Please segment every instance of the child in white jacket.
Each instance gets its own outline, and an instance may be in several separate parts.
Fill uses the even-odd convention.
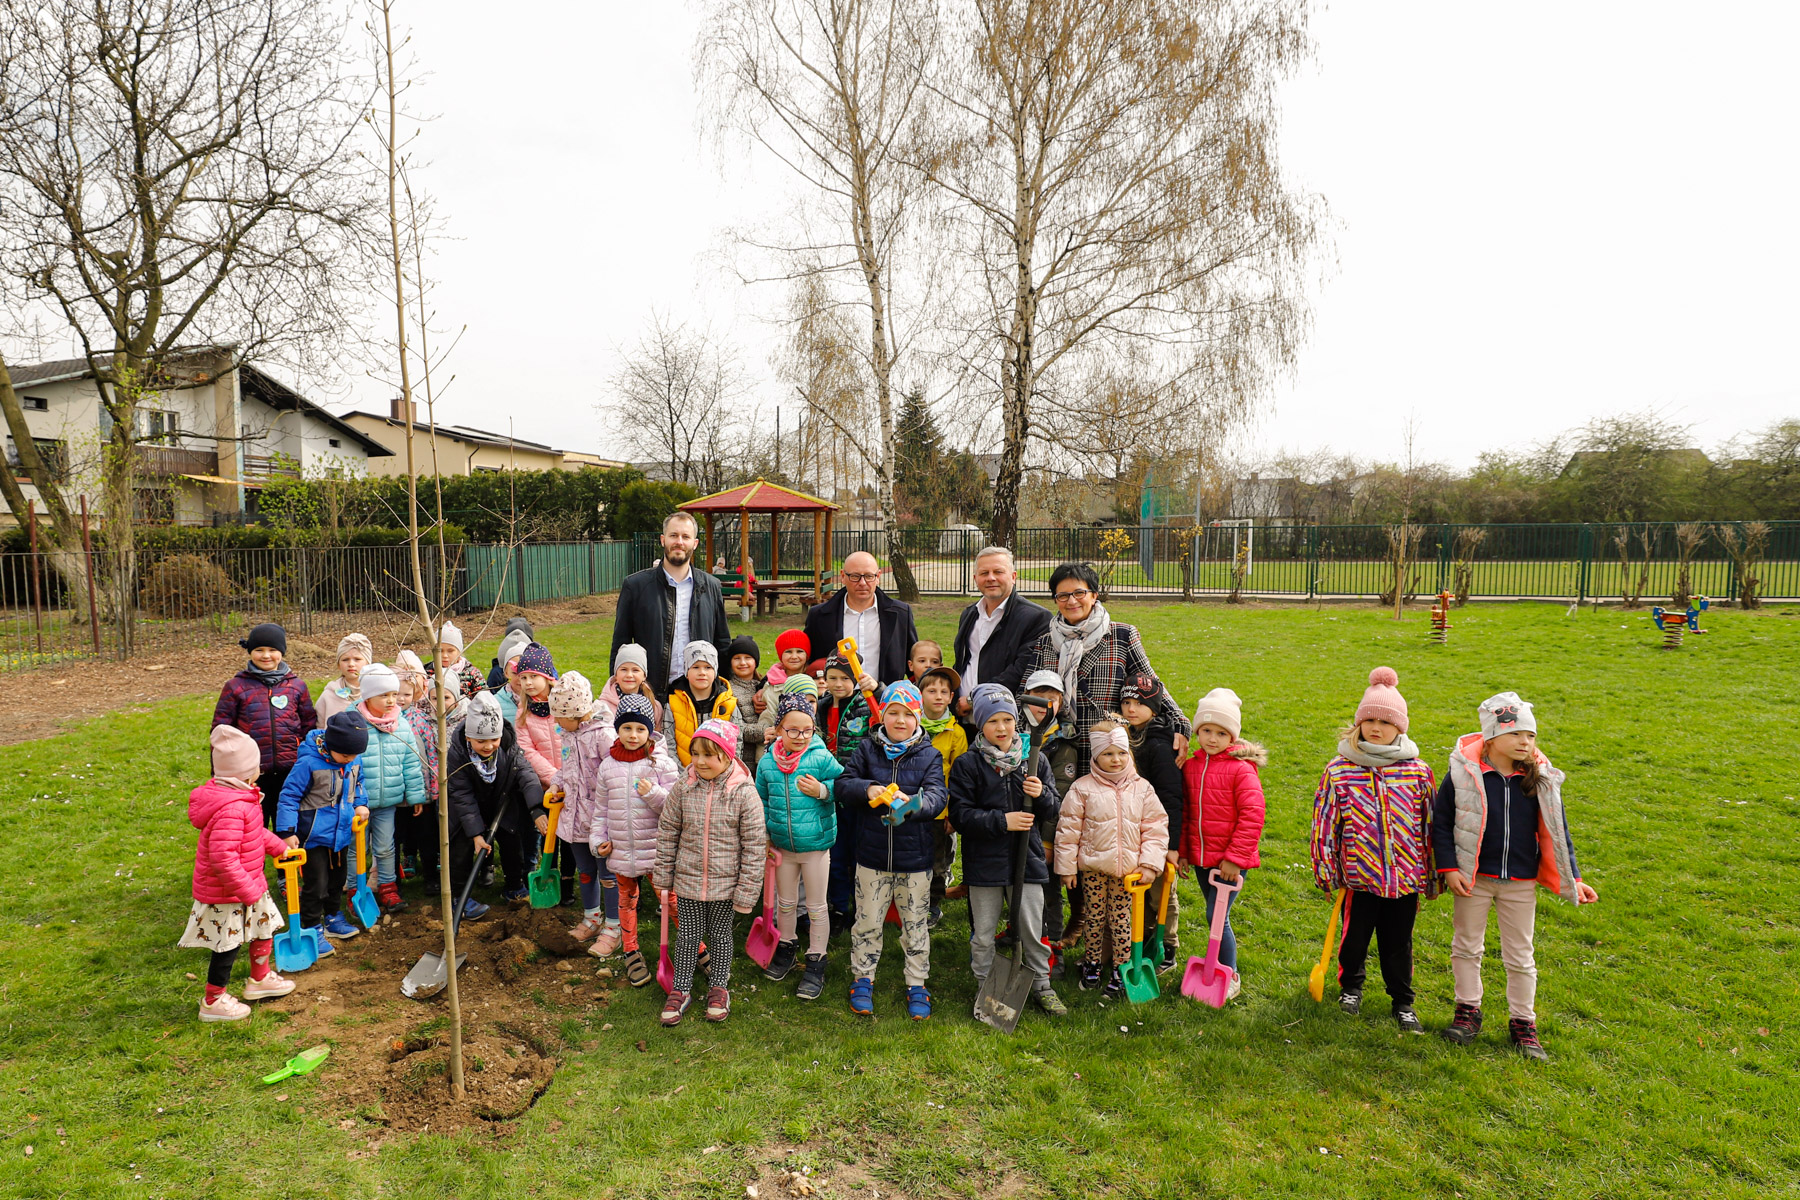
[[[605,859],[617,882],[620,945],[624,948],[627,980],[634,987],[643,987],[654,978],[639,949],[637,918],[640,883],[655,868],[660,812],[680,772],[662,737],[653,732],[655,709],[650,699],[627,694],[620,699],[607,751],[600,761],[594,786],[595,802],[587,840],[594,857]],[[604,958],[599,940],[588,953]]]
[[[601,858],[594,855],[588,843],[597,808],[599,766],[614,739],[611,724],[599,717],[589,681],[580,672],[570,671],[558,677],[549,694],[550,714],[561,731],[562,767],[552,776],[545,800],[561,799],[564,806],[560,814],[556,837],[567,845],[575,863],[576,881],[585,917],[570,933],[578,941],[610,938],[607,954],[617,947],[619,936],[618,899],[614,877]]]

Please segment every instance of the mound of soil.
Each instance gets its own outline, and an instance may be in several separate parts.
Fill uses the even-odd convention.
[[[584,954],[557,910],[494,910],[487,920],[461,926],[458,949],[468,958],[458,977],[463,1018],[464,1097],[452,1098],[449,1077],[451,1022],[443,995],[422,1003],[401,996],[399,981],[427,950],[442,951],[442,926],[432,909],[417,905],[351,941],[338,943],[337,953],[292,978],[300,985],[292,995],[263,1005],[289,1014],[300,1047],[329,1040],[333,1054],[316,1077],[327,1085],[317,1093],[342,1106],[344,1120],[370,1122],[394,1131],[450,1131],[475,1125],[494,1128],[523,1114],[548,1088],[566,1047],[556,1029],[565,1018],[607,1008],[623,977]]]

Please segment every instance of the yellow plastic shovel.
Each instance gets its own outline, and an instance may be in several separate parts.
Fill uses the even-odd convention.
[[[1312,997],[1316,1002],[1322,1002],[1327,968],[1334,946],[1339,922],[1345,907],[1347,889],[1340,889],[1327,928],[1319,962],[1312,968],[1309,984],[1309,990]]]

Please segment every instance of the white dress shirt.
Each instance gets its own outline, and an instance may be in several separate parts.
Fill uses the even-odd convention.
[[[1011,598],[1010,594],[989,613],[986,608],[986,597],[977,603],[977,613],[970,632],[968,669],[962,678],[961,698],[970,699],[980,683],[980,657],[986,642],[991,636],[1002,618]]]
[[[858,657],[866,673],[879,680],[879,669],[881,646],[880,616],[878,602],[872,599],[869,608],[859,613],[852,609],[846,596],[840,637],[855,639]]]

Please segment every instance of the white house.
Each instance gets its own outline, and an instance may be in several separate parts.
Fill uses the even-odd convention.
[[[368,474],[370,459],[392,455],[386,447],[250,364],[236,364],[222,352],[197,352],[172,371],[168,385],[147,396],[137,407],[136,518],[141,521],[202,526],[255,514],[255,494],[280,475],[318,476],[333,471],[354,476]],[[73,509],[85,494],[91,512],[100,508],[100,454],[113,426],[85,358],[15,366],[10,374],[35,444]],[[17,448],[9,436],[6,447],[6,468],[19,470]],[[20,475],[27,500],[39,501],[34,483]]]

